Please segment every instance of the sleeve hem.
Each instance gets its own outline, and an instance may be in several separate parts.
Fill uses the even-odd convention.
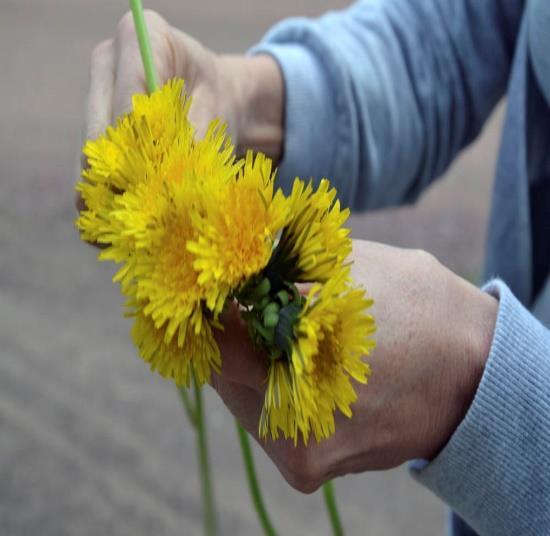
[[[290,191],[294,178],[298,176],[306,180],[312,178],[316,184],[323,178],[329,178],[338,191],[338,196],[344,205],[348,205],[350,196],[349,177],[344,180],[338,176],[342,161],[348,159],[351,118],[347,109],[343,104],[344,98],[339,89],[335,87],[334,79],[341,80],[342,76],[334,77],[327,64],[319,55],[313,43],[302,42],[316,40],[303,28],[299,35],[272,35],[249,51],[252,55],[269,54],[277,61],[282,71],[285,87],[285,115],[284,154],[278,170],[278,181],[283,190]]]
[[[550,413],[550,334],[517,300],[505,284],[495,279],[485,286],[484,290],[498,298],[500,303],[493,341],[485,370],[471,407],[444,449],[433,461],[415,460],[410,465],[411,474],[420,483],[432,490],[479,533],[510,535],[514,534],[531,535],[546,533],[550,527],[550,460],[548,455],[550,442],[550,428],[548,424]]]

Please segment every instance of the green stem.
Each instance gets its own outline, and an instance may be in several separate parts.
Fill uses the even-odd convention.
[[[204,531],[206,536],[215,536],[217,531],[214,499],[207,444],[205,417],[203,408],[202,391],[193,372],[193,381],[195,393],[195,403],[193,407],[184,388],[179,389],[182,402],[189,417],[196,430],[199,455],[199,462],[202,490]],[[141,0],[129,0],[134,22],[146,79],[147,86],[149,93],[155,92],[159,85],[158,78],[155,67],[150,39],[146,24]]]
[[[211,474],[210,470],[205,421],[201,388],[198,383],[195,375],[193,372],[193,379],[195,394],[195,411],[196,421],[197,443],[199,455],[199,461],[202,491],[204,532],[206,536],[213,536],[217,533],[215,508],[213,491]]]
[[[197,417],[196,410],[193,406],[188,393],[187,388],[182,386],[183,387],[177,387],[179,392],[182,403],[189,419],[194,428],[197,428]]]
[[[250,492],[260,523],[266,536],[276,536],[276,532],[270,520],[262,498],[256,473],[248,434],[240,424],[236,422],[239,439]]]
[[[138,41],[146,78],[147,86],[150,93],[154,92],[158,88],[159,84],[158,78],[155,67],[150,39],[146,24],[141,0],[130,0],[130,6],[133,16]]]
[[[323,486],[323,493],[327,509],[333,530],[334,536],[343,536],[344,533],[340,518],[336,504],[334,493],[333,481],[327,481]]]

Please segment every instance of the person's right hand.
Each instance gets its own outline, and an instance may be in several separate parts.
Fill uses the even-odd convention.
[[[307,445],[283,439],[260,439],[258,433],[260,416],[265,396],[268,358],[253,345],[237,307],[229,307],[221,317],[225,330],[215,332],[222,356],[221,374],[214,374],[211,383],[227,407],[258,442],[288,482],[299,491],[311,493],[329,479],[351,473],[392,468],[414,458],[432,460],[442,450],[468,411],[483,373],[490,349],[498,310],[497,300],[454,274],[426,252],[402,249],[367,241],[353,240],[353,250],[350,259],[354,284],[369,290],[368,295],[374,299],[372,312],[377,322],[376,347],[368,361],[372,367],[372,374],[367,385],[354,384],[359,398],[352,406],[354,416],[350,419],[336,411],[336,432],[329,438],[318,443],[312,438]]]
[[[171,26],[157,13],[146,10],[145,17],[150,36],[158,78],[161,84],[174,77],[184,78],[186,89],[192,100],[189,116],[196,129],[196,134],[199,138],[205,133],[210,121],[219,117],[227,123],[229,133],[238,153],[242,153],[249,148],[263,151],[277,162],[281,154],[283,134],[283,84],[281,72],[274,59],[266,55],[251,57],[240,55],[222,55],[216,54],[185,33]],[[85,139],[96,139],[116,117],[131,110],[133,94],[147,92],[144,71],[132,16],[129,11],[119,22],[114,37],[102,42],[93,49],[90,70],[90,82],[86,114]]]

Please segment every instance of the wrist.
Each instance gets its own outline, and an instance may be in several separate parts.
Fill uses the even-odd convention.
[[[237,154],[243,154],[250,149],[264,153],[277,163],[282,158],[284,135],[284,85],[281,71],[276,61],[270,55],[260,55],[251,57],[224,55],[219,57],[221,68],[229,79],[225,87],[230,87],[231,99],[231,106],[234,112],[235,124],[235,140]]]
[[[466,348],[464,353],[462,374],[457,376],[462,379],[458,382],[457,395],[457,401],[459,405],[458,419],[455,428],[463,419],[471,405],[484,372],[491,348],[498,312],[498,302],[496,298],[468,284],[473,297],[468,306],[464,336],[466,341]]]
[[[498,302],[495,298],[460,279],[460,289],[456,296],[456,314],[455,329],[447,335],[452,357],[446,381],[442,381],[441,394],[441,410],[435,426],[434,434],[425,454],[425,459],[432,459],[442,450],[466,415],[473,401],[483,374],[490,351],[498,312]]]

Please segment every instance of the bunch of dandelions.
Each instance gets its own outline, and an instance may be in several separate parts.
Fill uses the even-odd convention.
[[[348,230],[343,227],[349,212],[342,209],[328,180],[323,179],[317,189],[296,178],[289,197],[275,189],[271,161],[262,154],[236,159],[222,123],[213,122],[203,140],[197,141],[188,118],[189,99],[185,97],[183,81],[174,79],[152,94],[134,96],[132,112],[122,118],[101,137],[84,145],[88,164],[77,187],[86,206],[76,222],[82,238],[103,246],[98,258],[115,262],[121,266],[114,278],[127,300],[127,314],[133,318],[132,338],[141,357],[156,371],[180,385],[188,386],[193,373],[199,385],[209,382],[212,371],[220,372],[222,358],[214,337],[214,330],[223,330],[219,317],[230,299],[237,301],[253,342],[264,351],[269,369],[259,432],[261,437],[303,439],[305,444],[313,434],[317,442],[335,433],[335,410],[351,418],[351,406],[357,397],[353,382],[366,383],[371,369],[363,359],[373,348],[374,319],[367,312],[372,302],[361,289],[354,287],[346,260],[352,249]]]

